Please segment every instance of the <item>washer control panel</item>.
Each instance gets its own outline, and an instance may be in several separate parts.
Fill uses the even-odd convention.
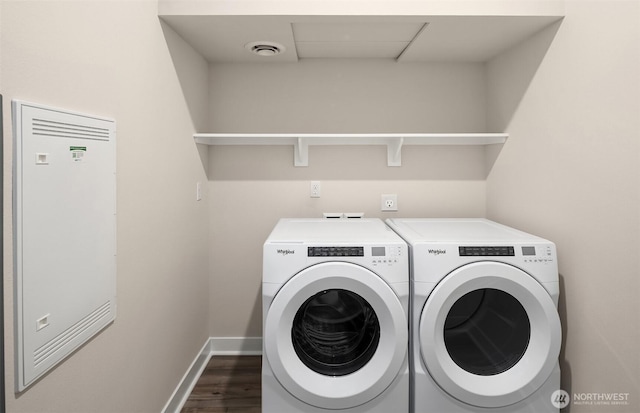
[[[339,246],[327,247],[324,246],[320,247],[308,247],[308,257],[360,257],[364,256],[364,247],[358,246]]]
[[[309,246],[307,249],[307,257],[363,257],[369,263],[375,266],[382,265],[392,265],[398,263],[403,255],[403,246],[388,245],[386,246],[323,246]]]
[[[372,263],[374,266],[383,265],[392,265],[398,263],[403,252],[403,248],[400,246],[381,246],[379,247],[371,247],[372,257]]]

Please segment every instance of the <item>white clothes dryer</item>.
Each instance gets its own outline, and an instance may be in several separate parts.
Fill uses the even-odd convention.
[[[483,219],[391,219],[386,222],[409,243],[410,252],[412,289],[410,355],[412,381],[411,392],[411,411],[418,413],[428,412],[449,413],[490,412],[495,413],[558,412],[552,401],[553,393],[560,389],[560,372],[558,358],[561,345],[561,328],[557,307],[559,284],[555,245],[550,241]]]
[[[408,336],[409,285],[408,248],[405,242],[379,219],[281,219],[264,244],[262,294],[263,314],[262,412],[336,412],[344,413],[375,412],[408,412],[409,398]]]

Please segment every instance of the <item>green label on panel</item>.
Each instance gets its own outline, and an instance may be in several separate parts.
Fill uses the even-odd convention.
[[[86,151],[87,149],[87,147],[81,146],[70,146],[70,151]]]

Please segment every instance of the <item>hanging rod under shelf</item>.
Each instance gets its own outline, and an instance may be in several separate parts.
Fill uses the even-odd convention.
[[[401,166],[401,150],[404,145],[478,145],[503,144],[509,136],[505,133],[413,133],[401,134],[397,133],[381,134],[348,133],[336,134],[293,134],[289,133],[279,134],[269,133],[265,134],[255,133],[198,133],[193,136],[196,143],[211,145],[294,145],[294,166],[308,166],[308,146],[313,145],[387,145],[387,160],[388,166]]]

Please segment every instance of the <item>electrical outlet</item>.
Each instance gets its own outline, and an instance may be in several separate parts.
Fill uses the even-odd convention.
[[[321,192],[321,185],[320,181],[311,181],[310,186],[310,197],[313,198],[320,198]]]
[[[381,197],[381,211],[396,211],[398,210],[397,199],[397,195],[395,194],[382,194]]]

